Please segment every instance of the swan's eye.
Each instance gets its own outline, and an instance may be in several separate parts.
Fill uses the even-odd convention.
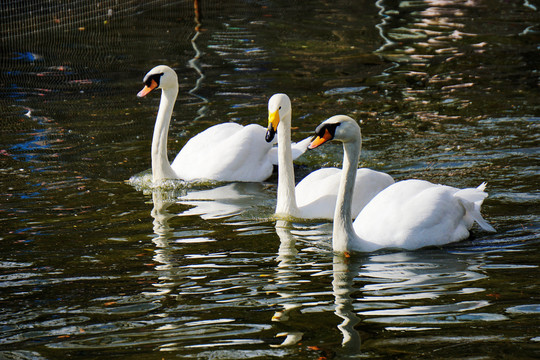
[[[316,135],[322,137],[328,132],[330,134],[331,138],[334,138],[336,130],[336,128],[342,123],[323,123],[318,126],[315,131]]]
[[[160,73],[158,74],[154,74],[150,76],[144,81],[145,85],[149,86],[152,84],[152,80],[155,81],[158,86],[159,86],[161,77],[165,74],[164,73]]]
[[[281,105],[278,110],[281,110],[282,109]]]

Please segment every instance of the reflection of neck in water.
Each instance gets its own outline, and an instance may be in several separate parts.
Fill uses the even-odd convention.
[[[167,198],[165,193],[157,189],[152,192],[152,198],[154,206],[151,212],[151,216],[153,217],[153,229],[156,236],[153,240],[157,247],[162,248],[168,246],[168,240],[171,234],[170,228],[168,224],[168,220],[174,216],[166,210],[174,203],[174,200]]]
[[[279,262],[278,267],[290,266],[298,252],[295,246],[296,245],[296,241],[290,230],[291,225],[288,221],[282,220],[277,220],[275,229],[280,239],[280,245],[278,250],[278,254],[277,261]]]
[[[291,223],[283,220],[277,220],[275,228],[280,240],[278,255],[276,259],[278,263],[276,267],[276,284],[278,287],[277,295],[283,300],[294,297],[295,295],[294,291],[284,291],[280,288],[287,288],[294,285],[298,276],[296,273],[295,259],[298,252],[296,248],[296,241],[291,232]],[[289,313],[302,305],[294,302],[281,303],[282,309],[275,312],[272,317],[272,321],[277,322],[284,322],[289,320]],[[293,345],[299,342],[302,338],[303,333],[296,331],[291,331],[287,332],[279,333],[275,337],[286,337],[280,345],[270,345],[273,347],[280,347]]]
[[[294,285],[295,278],[297,278],[295,262],[295,258],[298,252],[295,247],[296,241],[290,230],[291,225],[288,221],[281,220],[276,221],[276,232],[280,239],[280,243],[278,252],[276,272],[276,283],[280,288],[282,287],[286,288],[290,285]],[[271,321],[283,322],[289,319],[289,313],[301,305],[294,303],[283,303],[283,310],[276,311]],[[284,291],[278,291],[277,294],[283,299],[294,297],[294,292]]]
[[[358,268],[354,263],[350,263],[354,260],[336,255],[333,261],[333,279],[332,283],[335,300],[335,314],[344,320],[337,328],[343,333],[342,348],[348,352],[357,353],[360,351],[361,340],[358,331],[354,328],[360,321],[355,312],[352,302],[351,293],[354,292],[354,280],[355,276],[358,272],[354,270]]]
[[[343,335],[342,349],[351,354],[359,354],[361,342],[360,336],[355,327],[360,321],[354,311],[351,295],[355,290],[354,285],[354,279],[358,271],[359,264],[352,259],[345,258],[341,256],[335,256],[333,263],[333,279],[332,283],[335,307],[334,313],[344,321],[337,326]],[[276,232],[280,239],[280,244],[277,259],[278,263],[276,269],[276,283],[278,287],[277,293],[283,301],[289,299],[289,301],[281,304],[282,309],[274,313],[271,321],[284,322],[289,320],[292,311],[301,307],[303,303],[291,301],[299,295],[293,288],[289,291],[282,291],[296,284],[299,277],[297,273],[298,267],[295,260],[298,253],[295,236],[291,232],[293,226],[290,222],[279,219],[276,223]],[[293,345],[301,341],[303,333],[298,331],[291,331],[277,334],[276,336],[285,336],[284,342],[272,347],[279,347]]]
[[[151,212],[153,219],[153,229],[155,236],[151,241],[157,246],[153,260],[161,265],[155,266],[159,273],[159,281],[153,284],[158,289],[153,295],[159,294],[160,295],[169,293],[173,290],[167,286],[173,277],[172,270],[173,270],[171,250],[169,246],[169,240],[172,236],[172,232],[167,220],[174,216],[166,210],[175,202],[173,196],[161,190],[157,189],[152,192],[152,198],[154,206]]]

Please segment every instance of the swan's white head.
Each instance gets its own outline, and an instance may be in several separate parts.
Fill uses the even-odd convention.
[[[309,149],[313,149],[331,140],[337,140],[346,143],[350,142],[361,141],[361,135],[360,128],[357,122],[349,116],[343,115],[336,115],[326,120],[316,128],[314,138],[308,147]]]
[[[143,97],[156,88],[164,90],[178,88],[178,79],[177,75],[175,71],[169,67],[165,65],[159,65],[150,70],[145,76],[143,80],[145,87],[136,95],[139,97]]]
[[[285,94],[278,93],[273,95],[269,100],[268,105],[268,129],[265,138],[267,142],[271,142],[276,134],[278,125],[280,122],[290,118],[292,109],[291,104],[289,97]]]

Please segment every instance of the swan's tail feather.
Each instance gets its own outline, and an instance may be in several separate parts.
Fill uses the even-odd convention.
[[[481,185],[477,188],[468,188],[457,191],[454,195],[455,197],[474,203],[480,202],[481,205],[482,201],[489,195],[487,193],[483,191],[486,187]]]
[[[476,189],[482,191],[484,191],[487,185],[487,182],[484,182],[480,184]]]
[[[496,232],[496,229],[491,225],[484,219],[483,218],[479,212],[476,212],[476,214],[473,214],[473,219],[477,222],[480,227],[486,231],[492,232]]]
[[[467,214],[473,220],[478,223],[481,228],[487,231],[496,232],[496,231],[482,216],[480,212],[480,207],[483,201],[488,195],[484,190],[487,184],[485,182],[476,188],[468,188],[461,190],[457,191],[454,195],[462,204],[466,210]]]

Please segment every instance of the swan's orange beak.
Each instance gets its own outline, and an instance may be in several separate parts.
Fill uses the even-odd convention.
[[[155,80],[151,80],[151,82],[149,86],[147,85],[136,95],[139,97],[143,97],[153,90],[158,86],[157,82]]]
[[[318,136],[309,144],[308,149],[313,149],[319,146],[332,139],[332,136],[328,130],[329,129],[325,129],[325,132],[323,136],[322,137]]]
[[[265,138],[267,142],[271,142],[273,139],[277,131],[277,127],[280,121],[279,112],[279,110],[274,111],[276,112],[269,113],[268,122],[268,126],[266,136]]]

